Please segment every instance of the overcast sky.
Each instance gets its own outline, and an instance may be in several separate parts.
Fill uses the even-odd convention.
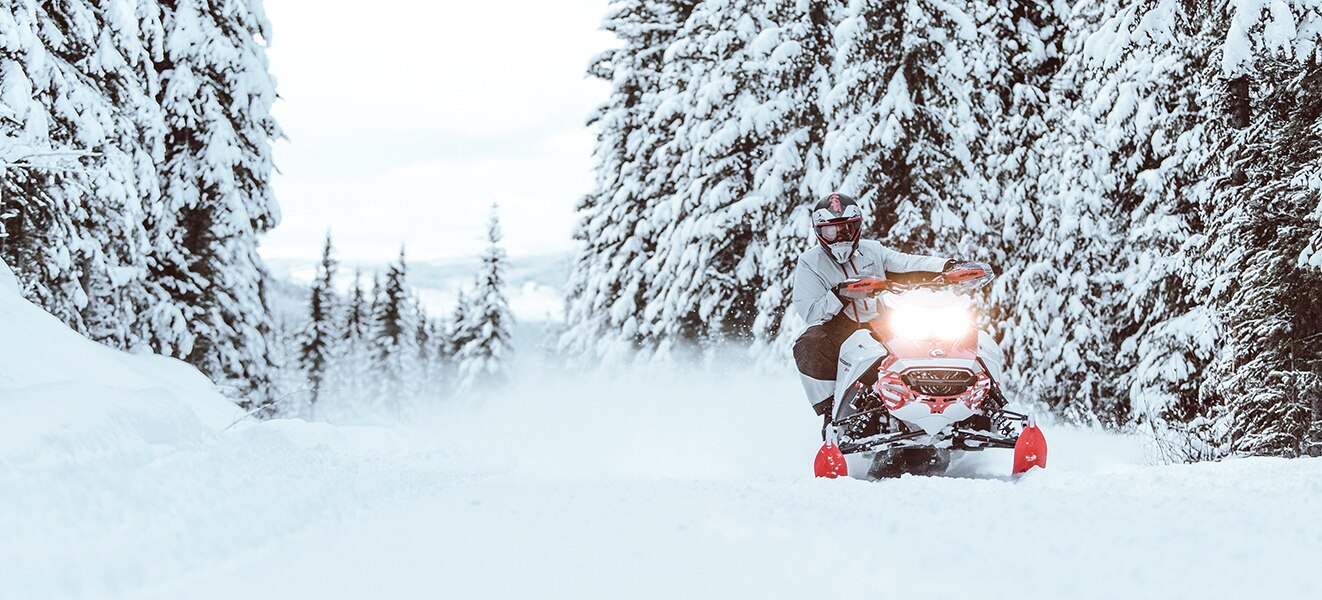
[[[339,0],[265,0],[273,31],[269,56],[280,97],[274,112],[289,139],[276,143],[274,189],[283,213],[282,223],[263,240],[262,253],[268,258],[316,258],[328,227],[344,262],[389,260],[404,242],[412,261],[477,255],[484,243],[486,217],[491,202],[500,202],[506,249],[515,256],[564,251],[572,247],[573,205],[592,186],[592,132],[584,124],[590,112],[607,97],[609,86],[584,76],[590,58],[616,43],[610,34],[599,31],[607,0],[504,0],[489,2],[405,0],[350,2]]]

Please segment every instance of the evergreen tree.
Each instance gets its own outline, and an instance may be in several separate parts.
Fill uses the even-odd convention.
[[[832,187],[854,194],[871,215],[864,235],[906,252],[928,251],[953,254],[966,226],[961,208],[977,200],[978,181],[972,165],[970,143],[977,133],[970,100],[971,86],[967,55],[976,38],[976,26],[960,4],[926,1],[855,0],[850,2],[837,29],[835,61],[837,80],[827,100],[831,133],[826,138],[828,164],[836,178]]]
[[[469,293],[463,287],[458,291],[455,308],[450,318],[447,328],[448,332],[442,350],[442,355],[451,360],[457,358],[459,351],[476,337],[472,319],[469,317],[470,309]]]
[[[1012,373],[1018,373],[1021,390],[1046,402],[1075,420],[1119,425],[1131,420],[1135,408],[1152,414],[1178,398],[1196,394],[1199,348],[1191,345],[1188,353],[1152,352],[1137,366],[1136,350],[1185,344],[1200,317],[1188,287],[1189,261],[1179,259],[1182,247],[1201,227],[1190,211],[1197,193],[1195,177],[1199,105],[1197,87],[1186,86],[1205,46],[1194,29],[1181,31],[1159,18],[1136,18],[1146,7],[1105,1],[1080,3],[1075,9],[1066,34],[1067,57],[1049,93],[1048,131],[1032,149],[1042,168],[1036,192],[1018,210],[1037,227],[1020,256],[1022,270],[1001,297],[1009,320],[1007,340]],[[1155,255],[1173,259],[1154,262]]]
[[[642,344],[646,339],[640,314],[649,301],[651,269],[644,264],[656,249],[656,228],[651,215],[654,205],[675,191],[674,182],[656,172],[657,151],[667,138],[681,107],[673,98],[674,90],[662,84],[661,74],[668,47],[699,0],[614,0],[602,27],[621,39],[622,47],[604,52],[592,62],[588,75],[612,83],[611,98],[594,113],[589,123],[598,129],[595,153],[598,163],[595,187],[579,204],[580,221],[573,237],[583,245],[570,276],[567,311],[571,325],[562,335],[562,346],[570,351],[615,354]],[[460,348],[468,340],[455,340]],[[466,305],[461,299],[458,311]]]
[[[513,352],[511,331],[513,320],[504,288],[505,252],[500,245],[501,235],[495,204],[493,205],[488,227],[488,246],[482,257],[481,269],[475,289],[468,299],[469,303],[460,327],[465,327],[464,336],[473,335],[459,350],[456,358],[458,365],[457,388],[462,391],[491,387],[507,381]]]
[[[338,336],[334,319],[335,309],[333,277],[336,264],[331,257],[332,249],[331,237],[327,233],[322,259],[317,272],[317,278],[312,284],[309,305],[309,322],[301,337],[300,350],[298,362],[310,385],[309,412],[314,417],[317,404],[321,397],[323,384],[326,378],[329,365],[332,361],[335,341]]]
[[[753,240],[742,250],[743,258],[736,274],[743,294],[756,294],[751,330],[757,353],[767,341],[777,345],[781,356],[789,356],[790,337],[802,327],[798,315],[789,310],[793,266],[807,243],[807,206],[831,191],[822,148],[828,131],[823,98],[832,83],[832,2],[779,2],[768,5],[768,15],[778,26],[759,34],[757,46],[768,48],[774,39],[776,46],[770,50],[757,79],[757,85],[768,90],[763,106],[773,114],[776,127],[769,127],[767,147],[753,152],[754,190],[743,203],[749,205],[728,216],[737,219],[747,209]]]
[[[1220,117],[1209,122],[1215,160],[1203,175],[1215,188],[1200,212],[1208,225],[1206,288],[1224,331],[1199,404],[1182,407],[1192,419],[1177,422],[1176,428],[1194,436],[1187,458],[1218,458],[1229,454],[1294,456],[1322,454],[1322,355],[1313,341],[1322,336],[1316,315],[1322,304],[1314,247],[1322,232],[1314,213],[1322,197],[1322,53],[1322,17],[1315,2],[1292,2],[1267,11],[1261,5],[1238,1],[1232,14],[1213,13],[1224,36],[1218,68],[1221,81],[1214,89],[1222,101]]]
[[[0,257],[13,266],[26,295],[84,335],[120,347],[133,347],[140,339],[132,304],[145,294],[144,234],[140,218],[143,200],[151,198],[157,185],[151,159],[162,128],[158,109],[149,91],[156,84],[146,43],[160,28],[153,4],[144,2],[138,13],[105,3],[78,1],[50,4],[22,0],[8,3],[0,22],[0,81],[4,82],[0,100],[0,162],[12,164],[0,170]]]
[[[338,316],[338,338],[330,344],[331,353],[324,386],[325,395],[341,412],[362,409],[362,401],[370,395],[369,381],[376,382],[371,373],[372,363],[369,350],[370,334],[373,314],[366,294],[363,289],[361,271],[356,271],[352,288],[341,312]]]
[[[355,272],[353,288],[350,292],[350,298],[343,318],[344,326],[342,332],[342,339],[347,342],[359,342],[366,338],[371,314],[371,310],[361,284],[361,269]]]
[[[973,113],[978,125],[978,133],[971,141],[972,156],[983,187],[975,202],[965,206],[965,247],[960,249],[961,258],[988,260],[1002,270],[993,310],[1013,294],[1016,273],[1005,270],[1016,266],[1019,251],[1036,237],[1036,222],[1025,208],[1042,192],[1038,181],[1045,172],[1042,140],[1051,133],[1049,118],[1052,82],[1064,62],[1065,21],[1070,16],[1048,0],[1015,1],[983,0],[972,5],[977,29],[976,44],[970,45],[968,70],[976,85],[972,90]],[[1001,314],[998,309],[991,320],[999,322]]]
[[[413,303],[415,312],[414,319],[415,324],[414,341],[416,368],[416,387],[419,395],[428,395],[435,390],[437,373],[435,367],[434,326],[428,318],[426,311],[419,298],[415,297]]]
[[[774,332],[781,314],[768,314],[759,322],[758,304],[770,305],[776,297],[787,304],[784,258],[791,239],[803,233],[781,227],[785,215],[794,213],[808,198],[810,174],[820,164],[814,142],[822,136],[820,112],[813,105],[827,72],[819,51],[830,31],[824,2],[735,2],[698,4],[668,49],[660,77],[666,96],[656,117],[670,120],[673,133],[657,150],[657,163],[647,177],[670,184],[675,192],[662,195],[649,211],[657,248],[640,267],[651,276],[640,318],[640,332],[664,355],[677,344],[702,346],[726,340],[752,341],[757,331]],[[776,273],[774,284],[765,277]]]
[[[394,414],[397,419],[402,418],[405,403],[411,400],[418,377],[417,360],[415,311],[412,305],[410,292],[407,286],[407,266],[402,248],[398,261],[388,267],[384,281],[378,284],[379,294],[374,306],[370,362],[373,376],[378,382],[375,404],[379,410]]]
[[[257,236],[275,225],[279,213],[270,191],[271,140],[281,134],[269,113],[275,95],[263,45],[270,33],[259,1],[223,0],[214,3],[182,0],[162,2],[165,39],[155,63],[162,82],[157,94],[168,127],[161,170],[162,200],[148,211],[146,221],[152,245],[149,261],[158,296],[147,310],[155,350],[186,359],[239,398],[244,407],[270,406],[274,400],[270,384],[272,366],[267,347],[271,323],[264,290],[267,272],[256,251]]]

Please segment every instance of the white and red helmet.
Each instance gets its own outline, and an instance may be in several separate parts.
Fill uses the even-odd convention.
[[[845,263],[851,258],[860,238],[863,212],[854,199],[844,194],[833,193],[814,205],[811,216],[815,236],[825,251],[840,263]]]

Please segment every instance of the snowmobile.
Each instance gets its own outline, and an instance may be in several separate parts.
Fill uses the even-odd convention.
[[[995,276],[986,263],[962,263],[952,270],[907,283],[868,278],[847,281],[840,294],[844,299],[879,301],[878,316],[843,342],[837,367],[834,412],[824,431],[825,441],[814,462],[817,477],[848,476],[850,461],[865,469],[867,479],[894,477],[907,473],[926,475],[944,473],[954,452],[978,451],[990,448],[1014,449],[1013,475],[1018,476],[1034,466],[1046,468],[1047,445],[1042,432],[1028,415],[1009,411],[980,351],[971,292],[991,282]]]

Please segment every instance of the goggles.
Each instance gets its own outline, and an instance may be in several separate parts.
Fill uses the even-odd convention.
[[[861,232],[861,218],[855,218],[816,224],[815,227],[817,236],[823,241],[828,244],[847,241],[852,241],[858,237]]]

